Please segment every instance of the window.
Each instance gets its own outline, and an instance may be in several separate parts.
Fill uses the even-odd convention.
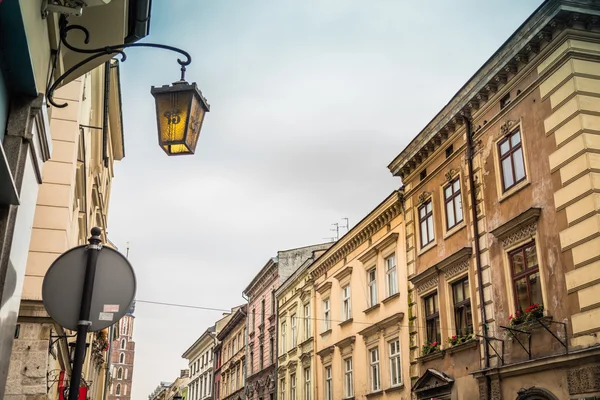
[[[270,339],[269,345],[269,349],[271,360],[271,364],[274,364],[276,359],[275,354],[274,343],[274,339],[272,336]]]
[[[295,373],[290,375],[290,400],[296,400],[296,375]]]
[[[310,304],[305,304],[304,307],[304,339],[306,340],[312,336],[311,333],[311,325]]]
[[[347,320],[351,318],[351,306],[350,291],[350,287],[351,286],[347,285],[343,287],[342,292],[342,301],[343,321]]]
[[[377,290],[376,275],[376,269],[374,268],[367,272],[368,289],[369,303],[369,307],[371,307],[375,306],[378,302]]]
[[[121,385],[119,384],[117,384],[115,393],[117,396],[121,394]]]
[[[468,277],[453,284],[452,287],[454,306],[454,311],[456,330],[456,335],[460,337],[473,332],[472,314],[470,304],[470,299],[469,284]]]
[[[389,342],[389,351],[390,373],[390,383],[392,387],[397,386],[401,384],[401,365],[400,350],[399,341],[397,338],[396,340]]]
[[[331,329],[330,300],[331,299],[325,299],[323,302],[323,313],[324,331],[330,330]]]
[[[423,169],[420,173],[420,181],[424,180],[427,176],[427,172],[426,169]]]
[[[534,304],[543,305],[540,276],[535,242],[532,242],[516,250],[512,251],[509,255],[510,260],[516,309],[521,311],[526,310],[529,306]]]
[[[379,357],[379,353],[378,348],[374,348],[369,351],[370,372],[371,388],[371,392],[379,391],[381,386],[380,384],[380,380]]]
[[[325,400],[333,400],[333,396],[332,375],[332,368],[331,366],[327,366],[326,368],[325,366]]]
[[[452,144],[446,148],[445,153],[446,158],[451,157],[449,156],[453,154],[453,146]]]
[[[119,363],[123,364],[124,362],[125,364],[125,355],[124,353],[120,353],[119,359]]]
[[[254,372],[254,352],[252,349],[250,352],[250,374],[251,376]]]
[[[264,325],[265,319],[265,301],[264,297],[261,301],[261,325]]]
[[[500,103],[500,109],[501,109],[505,108],[509,103],[510,105],[510,92],[505,95],[505,96],[501,98]]]
[[[275,315],[276,308],[275,297],[275,293],[273,290],[271,293],[271,315]]]
[[[297,336],[296,315],[292,315],[291,318],[291,327],[292,343],[292,347],[295,347],[297,344]]]
[[[439,343],[441,342],[441,338],[439,330],[439,310],[438,297],[437,293],[432,294],[424,299],[425,306],[426,324],[427,343],[430,344],[436,341]]]
[[[126,347],[126,340],[124,339],[122,339],[121,344],[121,349],[125,349]]]
[[[344,360],[344,392],[345,398],[353,397],[353,371],[352,358],[348,358]]]
[[[117,374],[117,379],[122,379],[123,377],[123,369],[121,368],[119,368]]]
[[[462,203],[460,181],[458,177],[457,178],[444,187],[444,196],[446,212],[446,219],[447,229],[449,230],[458,224],[463,221]]]
[[[310,400],[311,384],[311,375],[310,368],[304,368],[304,400]]]
[[[124,379],[127,380],[128,378],[128,370],[129,369],[125,368],[124,373]]]
[[[432,201],[428,200],[418,209],[419,215],[420,228],[421,244],[421,248],[422,248],[433,242],[434,238],[433,215],[432,210]]]
[[[282,378],[280,381],[280,400],[285,400],[285,378]]]
[[[286,324],[287,323],[283,322],[281,324],[281,353],[285,353],[287,351],[286,346]]]
[[[502,177],[502,189],[505,191],[511,188],[526,178],[526,177],[520,131],[517,130],[498,143],[500,158],[500,165]]]
[[[264,348],[262,342],[259,347],[259,370],[262,370],[264,365],[263,366],[264,354]]]
[[[394,295],[398,293],[398,284],[396,262],[396,258],[394,253],[385,260],[386,270],[387,284],[388,296]]]
[[[252,310],[251,325],[251,330],[254,331],[256,329],[255,324],[256,317],[255,313],[255,309]]]
[[[236,352],[236,339],[234,336],[232,343],[232,354],[235,354]]]

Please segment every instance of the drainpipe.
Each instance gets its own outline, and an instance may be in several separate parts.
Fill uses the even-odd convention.
[[[104,65],[104,92],[103,105],[104,109],[103,118],[103,125],[102,123],[103,132],[102,155],[105,169],[108,167],[108,131],[109,109],[110,82],[110,61],[106,61]]]
[[[249,313],[245,313],[246,321],[245,326],[246,324],[245,335],[245,360],[248,360],[249,350],[249,345],[248,341],[249,333]],[[248,398],[247,397],[247,363],[244,363],[243,373],[244,383],[244,399]],[[242,296],[245,300],[249,308],[249,299],[243,291]]]
[[[317,285],[313,282],[313,291],[312,295],[313,301],[312,313],[311,319],[313,335],[313,347],[311,367],[311,379],[313,383],[312,388],[313,392],[312,396],[313,400],[318,398],[317,393],[317,379],[316,362],[317,352],[316,348],[317,324],[318,319],[316,318],[317,316],[316,309],[317,311],[316,302],[317,302],[316,289]],[[316,258],[313,251],[312,262],[315,262]]]
[[[469,118],[465,117],[464,119],[466,128],[466,138],[467,146],[466,153],[468,164],[468,171],[467,175],[469,179],[469,183],[471,188],[470,193],[473,227],[474,241],[475,259],[477,271],[480,302],[480,309],[482,321],[484,337],[488,337],[488,332],[487,319],[484,301],[483,279],[481,267],[481,255],[479,243],[480,234],[479,236],[475,188],[475,181],[473,171],[474,146],[472,137],[471,122]],[[484,340],[484,362],[485,368],[489,368],[489,357],[488,344],[486,340]]]

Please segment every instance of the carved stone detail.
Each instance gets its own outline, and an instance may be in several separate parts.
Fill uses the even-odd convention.
[[[570,395],[575,395],[593,392],[600,391],[600,364],[576,368],[573,368],[567,371],[567,380]]]
[[[513,127],[519,123],[519,121],[517,120],[507,120],[501,125],[500,130],[501,134],[504,135],[509,134]]]
[[[419,294],[421,294],[426,291],[438,285],[438,275],[436,274],[431,277],[431,278],[424,282],[419,285],[416,289]]]
[[[451,181],[456,175],[459,171],[460,170],[456,169],[449,168],[446,173],[445,175],[446,181]]]
[[[537,221],[526,226],[506,237],[502,239],[502,244],[504,248],[508,248],[515,244],[524,240],[532,237],[536,233],[537,227]]]
[[[431,196],[431,192],[430,192],[425,191],[421,193],[418,198],[418,202],[419,204],[423,203],[428,200]]]
[[[449,269],[445,272],[445,276],[446,280],[450,279],[455,276],[468,269],[469,264],[469,260],[468,259],[456,264]]]

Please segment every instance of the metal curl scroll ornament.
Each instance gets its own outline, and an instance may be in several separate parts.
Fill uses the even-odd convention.
[[[84,43],[88,45],[90,37],[89,31],[84,27],[80,25],[69,25],[65,17],[62,17],[60,23],[60,30],[61,44],[70,50],[79,53],[91,55],[73,66],[62,75],[54,81],[47,91],[47,101],[53,106],[59,108],[67,107],[68,103],[58,104],[53,99],[54,92],[67,77],[84,65],[93,60],[106,55],[120,55],[120,61],[123,62],[128,58],[123,49],[134,47],[144,47],[157,48],[172,51],[181,54],[187,58],[183,60],[178,58],[177,61],[181,68],[181,81],[185,81],[185,77],[186,67],[191,64],[192,60],[191,55],[187,52],[181,49],[167,45],[152,43],[137,43],[121,44],[91,49],[83,49],[74,46],[67,41],[68,33],[73,30],[83,32],[85,36]]]

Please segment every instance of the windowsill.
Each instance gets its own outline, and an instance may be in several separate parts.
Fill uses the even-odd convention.
[[[387,395],[388,393],[398,391],[404,389],[404,384],[402,383],[395,386],[393,386],[384,390],[384,391]]]
[[[417,361],[421,363],[427,362],[433,360],[443,358],[445,355],[445,350],[439,350],[432,353],[417,358]]]
[[[478,343],[480,342],[476,339],[472,339],[468,341],[460,344],[454,345],[450,347],[445,350],[447,353],[451,354],[477,347]]]
[[[349,397],[345,397],[341,400],[353,400],[356,398],[353,396]]]
[[[525,180],[517,184],[500,195],[498,202],[500,203],[511,197],[513,195],[519,192],[530,185],[530,183],[529,179],[525,179]],[[501,181],[499,184],[502,185]]]
[[[333,330],[329,329],[324,331],[319,335],[322,337],[324,337],[330,334],[332,331]]]
[[[443,238],[446,239],[450,237],[458,232],[462,230],[466,227],[466,223],[463,216],[463,220],[461,222],[450,229],[444,234]]]
[[[382,300],[382,303],[387,303],[393,300],[394,299],[399,298],[400,294],[398,293],[400,292],[393,294]]]
[[[378,303],[370,307],[363,311],[364,314],[368,314],[373,311],[379,308],[380,307],[380,303]]]
[[[287,354],[291,357],[295,355],[297,352],[297,348],[295,344],[290,350],[288,350]]]
[[[306,339],[297,346],[300,347],[301,347],[313,341],[313,337],[312,336],[307,339]]]
[[[276,316],[276,314],[271,314],[268,318],[269,321],[272,322],[275,320]]]
[[[338,326],[342,327],[351,323],[352,323],[353,319],[354,318],[350,318],[338,324]]]
[[[437,244],[437,243],[435,240],[424,247],[423,247],[419,250],[418,255],[419,256],[425,253],[434,248]]]
[[[383,395],[384,391],[382,390],[376,390],[378,391],[371,392],[366,394],[367,399],[368,398],[375,397]]]

